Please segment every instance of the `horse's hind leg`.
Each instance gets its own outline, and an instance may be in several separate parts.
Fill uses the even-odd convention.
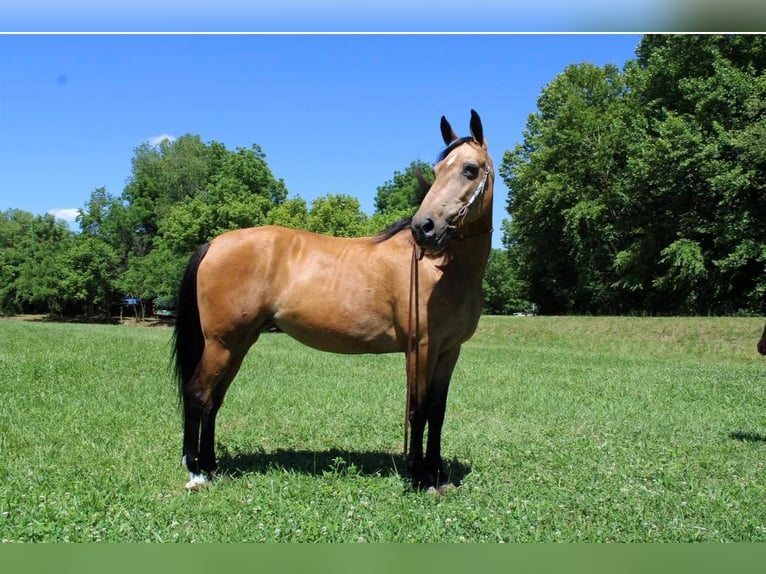
[[[201,474],[199,463],[199,445],[200,429],[202,414],[202,407],[194,398],[185,393],[183,398],[184,406],[184,430],[182,464],[189,473],[190,479],[186,486],[189,489],[196,489],[207,482],[206,478]]]
[[[224,399],[225,394],[241,366],[245,352],[232,354],[227,369],[213,393],[208,407],[204,410],[201,422],[200,443],[200,468],[211,477],[217,469],[215,450],[215,432],[216,418]]]
[[[215,453],[215,426],[217,414],[223,402],[226,391],[240,368],[245,352],[233,353],[220,344],[208,342],[194,376],[184,390],[184,450],[183,463],[191,475],[186,487],[195,490],[207,484],[217,468]]]

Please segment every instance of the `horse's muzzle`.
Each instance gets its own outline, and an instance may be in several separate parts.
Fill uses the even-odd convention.
[[[419,247],[426,248],[432,248],[439,247],[444,239],[445,235],[444,230],[440,230],[439,228],[430,217],[417,217],[413,217],[411,226],[414,240]]]

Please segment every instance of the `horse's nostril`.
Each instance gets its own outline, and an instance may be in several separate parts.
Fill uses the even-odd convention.
[[[430,218],[424,217],[422,218],[414,218],[412,224],[412,231],[416,242],[421,245],[432,242],[435,238],[436,226],[435,222]]]

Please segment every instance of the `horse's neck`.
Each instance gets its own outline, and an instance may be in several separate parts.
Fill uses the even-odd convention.
[[[491,248],[491,228],[486,231],[480,234],[464,237],[455,248],[455,252],[453,262],[460,272],[465,274],[467,278],[482,279]]]

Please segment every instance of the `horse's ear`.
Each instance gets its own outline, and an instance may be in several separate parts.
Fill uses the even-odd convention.
[[[440,126],[442,136],[445,143],[447,146],[459,138],[452,128],[445,116],[442,116]]]
[[[471,112],[470,128],[470,132],[475,141],[481,145],[486,147],[486,143],[484,139],[483,128],[481,120],[477,112],[472,109]]]
[[[432,184],[427,181],[424,176],[420,165],[416,165],[414,172],[420,188],[416,191],[415,196],[418,205],[420,204],[430,189]]]

